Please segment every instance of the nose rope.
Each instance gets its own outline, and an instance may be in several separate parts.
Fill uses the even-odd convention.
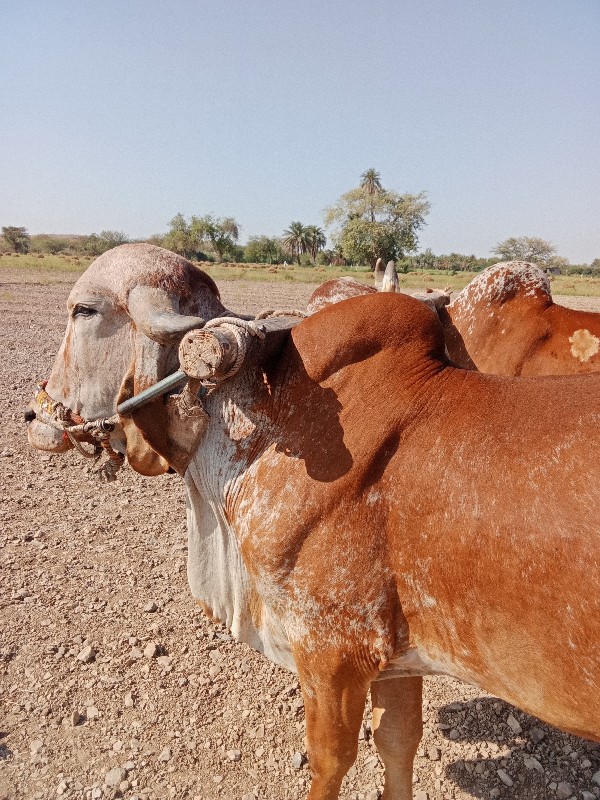
[[[110,436],[113,431],[118,420],[118,415],[92,421],[87,421],[58,401],[53,400],[46,390],[47,381],[43,381],[38,386],[38,390],[34,397],[34,402],[37,408],[36,415],[45,424],[64,433],[79,453],[86,458],[99,458],[98,447],[109,458],[97,471],[101,479],[110,482],[115,481],[117,473],[124,463],[124,456],[113,449],[110,443]],[[77,435],[86,435],[92,438],[96,443],[95,451],[91,453],[84,448],[81,442],[77,439]]]

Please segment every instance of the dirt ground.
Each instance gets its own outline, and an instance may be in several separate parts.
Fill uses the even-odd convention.
[[[186,534],[182,484],[177,476],[147,479],[125,468],[114,485],[99,484],[77,452],[53,457],[28,448],[22,414],[38,380],[47,375],[64,331],[66,297],[76,274],[0,271],[0,405],[5,431],[0,446],[0,552],[2,584],[0,610],[0,800],[39,800],[54,798],[202,799],[305,798],[309,778],[305,755],[303,707],[296,680],[206,620],[191,598],[186,579]],[[441,677],[426,680],[424,711],[425,734],[416,761],[414,795],[417,800],[600,798],[600,746],[556,731],[475,688]],[[314,286],[286,283],[268,284],[222,283],[225,304],[247,312],[303,306]],[[368,800],[379,797],[383,776],[366,715],[357,762],[345,779],[341,797]],[[564,303],[600,311],[599,299],[563,298]]]

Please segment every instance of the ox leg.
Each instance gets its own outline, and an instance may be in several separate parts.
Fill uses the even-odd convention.
[[[385,767],[385,786],[383,796],[386,800],[412,800],[413,761],[422,735],[422,677],[408,677],[395,679],[382,679],[374,681],[371,686],[374,740]]]
[[[355,761],[358,749],[358,736],[368,692],[371,676],[358,675],[354,669],[338,664],[336,669],[324,671],[322,662],[315,670],[308,671],[299,666],[299,674],[305,707],[307,748],[311,775],[311,785],[307,800],[336,800],[345,774]]]

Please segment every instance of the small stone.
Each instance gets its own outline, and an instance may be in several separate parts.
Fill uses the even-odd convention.
[[[506,720],[508,725],[511,729],[515,735],[519,735],[522,731],[522,727],[516,718],[511,714],[510,714]]]
[[[299,752],[295,752],[292,757],[291,762],[292,767],[297,770],[301,769],[305,761],[303,754]]]
[[[429,760],[434,761],[439,761],[441,758],[441,752],[440,748],[433,746],[427,747],[427,756]]]
[[[114,787],[118,787],[120,783],[126,779],[127,775],[126,771],[121,767],[118,766],[111,769],[105,776],[104,781],[107,786]]]
[[[542,729],[536,727],[530,730],[529,735],[533,743],[537,745],[540,742],[545,738],[546,734]]]
[[[429,800],[429,795],[427,791],[423,790],[417,790],[415,793],[415,800]]]
[[[86,716],[88,720],[92,720],[97,719],[100,715],[98,709],[94,706],[88,706],[86,709]]]
[[[132,692],[127,692],[124,698],[124,703],[125,707],[129,708],[133,708],[135,703],[134,699],[133,694]]]
[[[159,647],[155,642],[151,641],[146,646],[144,650],[144,656],[149,659],[157,658],[159,651]]]
[[[241,759],[242,755],[240,751],[238,750],[231,750],[227,752],[227,756],[230,761],[235,762],[239,762]]]
[[[168,762],[172,757],[172,752],[170,748],[169,747],[165,747],[161,752],[158,757],[158,760],[162,762]]]
[[[543,772],[543,768],[540,762],[535,758],[531,756],[526,756],[528,757],[524,757],[524,763],[527,769],[534,769],[540,772]]]
[[[567,800],[572,796],[573,792],[572,788],[569,783],[565,781],[561,781],[557,787],[556,794],[557,800]]]
[[[153,601],[149,601],[144,607],[144,612],[149,613],[153,613],[157,611],[158,609],[158,605]]]
[[[593,792],[585,791],[586,790],[582,791],[582,800],[597,800],[596,796]]]
[[[513,781],[506,771],[503,769],[498,769],[497,774],[499,778],[505,785],[509,787],[513,786]]]
[[[93,648],[89,645],[82,649],[79,653],[76,658],[80,661],[84,663],[89,663],[94,661],[96,654]]]
[[[595,783],[599,786],[600,786],[600,770],[598,770],[592,777],[592,781]]]

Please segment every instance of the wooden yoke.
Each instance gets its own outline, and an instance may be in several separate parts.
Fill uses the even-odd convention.
[[[286,316],[276,316],[258,321],[248,322],[234,318],[222,318],[213,321],[203,328],[192,330],[185,334],[179,347],[179,357],[181,368],[190,378],[209,383],[219,383],[237,373],[243,364],[257,366],[264,364],[278,352],[286,340],[291,329],[302,320],[298,317]]]

